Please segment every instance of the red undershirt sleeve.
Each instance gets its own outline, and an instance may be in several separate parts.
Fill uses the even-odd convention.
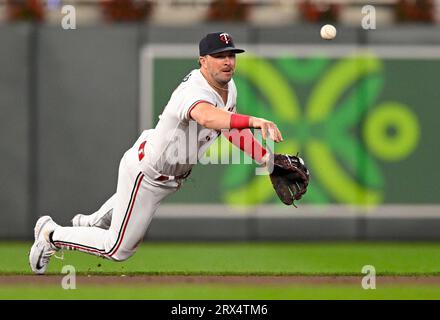
[[[267,151],[260,143],[260,142],[256,140],[251,130],[249,128],[245,129],[237,130],[239,129],[233,129],[228,131],[223,129],[223,135],[233,144],[239,148],[247,154],[253,159],[260,164],[263,162],[262,160]]]

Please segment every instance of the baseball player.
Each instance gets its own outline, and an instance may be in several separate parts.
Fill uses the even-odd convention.
[[[164,198],[177,191],[188,176],[194,163],[193,159],[199,159],[221,133],[260,164],[265,164],[269,154],[253,136],[250,128],[262,129],[263,140],[269,138],[277,142],[283,141],[281,133],[273,122],[264,119],[236,113],[237,90],[232,78],[236,67],[236,55],[245,51],[236,48],[230,35],[224,32],[209,33],[199,42],[199,69],[192,70],[182,81],[172,94],[155,128],[143,132],[131,148],[125,153],[120,161],[116,193],[102,205],[98,211],[90,215],[77,215],[72,219],[73,227],[62,227],[55,223],[49,215],[39,218],[34,229],[35,241],[29,253],[29,260],[32,271],[42,275],[46,270],[51,257],[57,251],[61,249],[77,250],[116,261],[123,261],[132,256],[142,241],[153,215]],[[191,136],[190,129],[195,127],[201,132],[194,141],[182,137]],[[173,156],[176,150],[185,150],[176,162]]]

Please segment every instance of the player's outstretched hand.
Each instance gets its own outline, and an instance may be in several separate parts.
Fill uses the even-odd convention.
[[[283,141],[283,139],[281,133],[275,123],[272,122],[262,118],[251,117],[250,122],[250,127],[257,128],[261,129],[263,139],[265,140],[269,137],[277,143]]]

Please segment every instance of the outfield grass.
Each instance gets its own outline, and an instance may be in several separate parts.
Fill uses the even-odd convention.
[[[374,265],[377,275],[440,275],[440,243],[292,243],[146,243],[140,247],[135,255],[125,262],[115,262],[78,252],[66,251],[63,260],[52,258],[47,273],[59,274],[64,265],[74,265],[78,274],[235,274],[265,274],[342,275],[360,275],[363,265]],[[31,243],[4,243],[0,244],[0,274],[31,274],[28,262],[28,253]]]
[[[165,274],[201,275],[205,274],[274,275],[350,275],[364,276],[361,271],[364,265],[374,265],[377,275],[440,275],[440,243],[263,243],[147,243],[142,245],[134,256],[125,262],[115,262],[78,252],[66,251],[63,260],[52,258],[47,273],[60,275],[63,265],[71,265],[75,267],[77,274],[110,274],[114,275]],[[142,283],[134,285],[114,284],[93,285],[78,282],[76,290],[62,290],[61,285],[9,284],[0,285],[0,299],[205,299],[209,300],[228,299],[246,299],[250,300],[271,299],[283,300],[298,299],[440,299],[440,286],[432,284],[423,286],[418,284],[382,284],[378,282],[375,290],[364,290],[361,286],[361,277],[358,285],[302,284],[237,284],[229,285],[218,283]],[[9,275],[31,274],[28,262],[28,253],[31,243],[5,243],[0,243],[0,274]]]

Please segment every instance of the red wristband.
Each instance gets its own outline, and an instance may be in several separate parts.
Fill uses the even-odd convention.
[[[230,128],[233,129],[242,129],[249,128],[250,116],[238,114],[232,114],[230,118]]]

